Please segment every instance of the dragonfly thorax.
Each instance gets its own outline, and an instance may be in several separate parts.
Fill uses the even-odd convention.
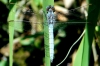
[[[50,8],[47,13],[47,20],[49,24],[54,24],[55,20],[55,15],[52,9],[53,8]]]

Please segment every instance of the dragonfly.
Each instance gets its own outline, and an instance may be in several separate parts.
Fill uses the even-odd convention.
[[[59,23],[59,24],[85,24],[85,23],[89,23],[89,22],[63,22],[63,23],[60,22],[59,21],[56,21],[56,14],[54,12],[55,12],[54,6],[49,5],[49,6],[47,7],[47,14],[45,14],[45,15],[47,22],[41,23],[41,22],[35,22],[33,24],[43,24],[43,25],[47,25],[49,27],[49,37],[46,37],[49,38],[49,45],[51,46],[49,48],[50,48],[50,60],[52,62],[54,58],[54,34],[53,34],[54,31],[53,31],[55,24]],[[29,23],[30,21],[27,20],[11,20],[7,22],[15,21],[15,22],[25,22],[25,23]],[[31,14],[34,15],[34,13],[31,10],[26,11],[26,13],[23,14],[26,15],[28,14],[28,15],[31,15]],[[74,9],[69,10],[69,12],[72,12],[83,7],[79,7]],[[80,38],[83,36],[83,34],[85,33],[85,31],[83,31],[82,35],[81,35],[81,37],[77,40],[76,41],[73,46],[80,40]],[[60,64],[63,63],[65,59],[68,57],[69,51],[67,55],[62,62],[57,65],[57,66],[59,66]],[[28,18],[27,16],[26,18]],[[30,14],[30,13],[32,13]],[[37,15],[35,14],[35,15]],[[87,14],[86,15],[87,16]]]
[[[47,19],[49,30],[49,39],[50,51],[50,59],[52,63],[54,56],[54,41],[53,28],[55,21],[55,20],[54,7],[50,5],[47,7],[47,13],[46,17],[47,15]]]

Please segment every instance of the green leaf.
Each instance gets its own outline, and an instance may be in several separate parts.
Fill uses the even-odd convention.
[[[88,66],[89,64],[89,54],[88,56],[89,51],[89,47],[88,42],[86,37],[85,39],[85,35],[82,39],[82,40],[79,47],[74,61],[73,66]]]
[[[100,31],[100,26],[96,26],[95,29],[97,32]]]
[[[28,38],[22,39],[20,41],[22,45],[29,45],[33,43],[34,42],[34,38],[32,37]]]
[[[9,5],[9,6],[10,11],[13,7],[15,3],[16,5],[16,2],[19,0],[9,0]],[[14,3],[12,4],[10,4],[10,3]]]
[[[2,2],[5,4],[9,3],[8,2],[7,0],[0,0]]]
[[[13,66],[13,43],[14,31],[14,24],[13,20],[15,19],[15,13],[12,11],[16,9],[16,5],[17,4],[13,5],[13,8],[11,8],[12,6],[10,8],[11,9],[9,15],[8,17],[9,27],[9,45],[10,49],[9,62],[9,66]],[[9,23],[9,21],[10,21],[10,22]]]
[[[0,66],[5,66],[7,62],[6,60],[1,60],[0,62]]]
[[[72,66],[91,66],[91,63],[88,62],[92,59],[89,57],[91,57],[90,53],[91,55],[92,46],[93,36],[94,38],[95,26],[96,26],[99,14],[100,10],[99,12],[100,8],[99,5],[100,7],[100,0],[95,0],[97,1],[91,0],[87,0],[89,4],[93,4],[91,5],[90,5],[88,9],[88,13],[87,22],[90,22],[90,24],[86,24],[85,28],[86,30],[85,35],[81,43],[81,45],[80,45],[78,50],[77,53],[76,57],[74,61],[74,65]]]
[[[84,45],[84,36],[83,38],[78,49],[76,56],[74,61],[73,66],[81,66],[82,61],[81,63],[82,60],[82,57]]]
[[[39,5],[41,0],[34,0],[35,4],[38,6]]]

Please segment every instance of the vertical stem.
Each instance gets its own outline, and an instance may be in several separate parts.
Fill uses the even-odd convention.
[[[10,20],[14,20],[15,18],[15,12],[12,11],[16,9],[16,4],[10,5],[9,3],[9,8],[10,10],[8,18],[9,26],[9,52],[10,50],[9,57],[9,66],[13,66],[13,43],[14,31],[14,22],[13,21],[9,22]],[[15,3],[16,1],[17,0],[12,0],[10,1]]]
[[[14,22],[9,22],[9,48],[10,52],[9,59],[9,66],[13,66],[13,42],[14,30]],[[11,27],[11,25],[12,25],[12,26]]]
[[[51,66],[50,61],[50,56],[49,43],[49,27],[46,25],[44,25],[44,37],[45,49],[45,66]],[[54,5],[54,0],[43,0],[43,9],[46,15],[47,11],[46,13],[46,7],[49,5]],[[43,18],[44,16],[44,22],[48,21],[46,20],[46,16],[44,14]]]

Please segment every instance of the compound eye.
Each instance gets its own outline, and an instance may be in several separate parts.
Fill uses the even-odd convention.
[[[54,13],[55,11],[55,10],[54,6],[51,6],[51,8],[53,11]]]
[[[53,6],[52,8],[53,12],[55,12],[55,8]]]
[[[50,5],[49,6],[48,5],[46,9],[48,12],[51,7],[51,5]]]

